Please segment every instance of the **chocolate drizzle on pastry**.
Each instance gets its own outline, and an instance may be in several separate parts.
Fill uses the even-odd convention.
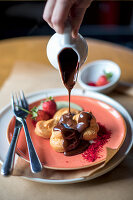
[[[77,128],[78,132],[82,133],[82,131],[83,131],[88,127],[90,126],[90,121],[92,118],[92,114],[87,112],[81,112],[79,116],[78,121]]]
[[[69,156],[75,155],[81,153],[88,147],[89,143],[88,141],[83,141],[82,139],[83,135],[83,131],[90,126],[90,120],[92,119],[92,115],[89,113],[85,112],[81,112],[79,116],[78,122],[77,124],[75,120],[73,120],[73,115],[70,113],[62,115],[62,116],[59,121],[57,125],[54,127],[54,131],[60,131],[62,134],[64,140],[63,144],[64,150],[65,150],[64,155]]]

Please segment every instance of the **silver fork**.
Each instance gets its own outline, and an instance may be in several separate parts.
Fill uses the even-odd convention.
[[[4,161],[4,162],[1,168],[1,173],[2,175],[6,176],[10,175],[13,169],[15,154],[15,150],[18,138],[22,125],[22,123],[16,119],[14,131],[12,139],[7,153],[6,158]],[[28,110],[28,103],[24,95],[23,91],[21,91],[21,93],[23,97],[23,101],[25,105],[25,109]]]
[[[19,134],[20,131],[22,126],[21,122],[19,122],[16,118],[16,121],[13,135],[10,146],[9,147],[6,157],[6,159],[5,159],[3,164],[1,168],[1,174],[5,176],[6,176],[10,175],[13,169],[15,154],[15,150]]]
[[[17,120],[21,122],[24,128],[27,144],[28,148],[30,163],[31,170],[33,173],[37,173],[41,171],[42,170],[42,166],[37,154],[33,145],[28,129],[26,121],[27,113],[23,110],[21,108],[28,110],[27,107],[28,106],[25,100],[25,96],[24,95],[22,91],[18,96],[16,94],[14,98],[14,95],[12,95],[12,107]]]

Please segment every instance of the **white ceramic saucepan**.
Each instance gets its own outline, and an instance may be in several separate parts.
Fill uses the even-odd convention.
[[[73,38],[71,34],[71,27],[69,23],[67,21],[66,27],[65,25],[64,33],[62,34],[55,33],[50,39],[47,45],[47,56],[51,64],[57,69],[59,68],[58,60],[58,56],[62,50],[66,48],[70,48],[76,52],[78,56],[78,62],[80,67],[85,61],[87,57],[88,53],[88,46],[86,41],[79,33],[77,37],[78,38]]]

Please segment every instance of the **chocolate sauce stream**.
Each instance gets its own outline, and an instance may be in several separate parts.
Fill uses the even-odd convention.
[[[58,57],[59,68],[60,70],[62,79],[64,84],[68,91],[69,97],[69,114],[70,112],[70,101],[71,91],[75,84],[76,83],[79,69],[78,56],[76,52],[71,48],[64,48],[60,53]]]
[[[62,116],[60,120],[56,126],[54,127],[54,131],[61,131],[64,140],[63,145],[63,146],[65,150],[64,155],[69,156],[75,155],[82,152],[90,143],[82,140],[83,135],[83,131],[88,127],[90,126],[90,123],[91,117],[88,113],[82,112],[79,117],[78,121],[78,125],[73,119],[73,117],[70,111],[70,103],[71,91],[75,84],[77,80],[79,69],[78,56],[76,52],[71,48],[64,48],[60,53],[58,57],[59,68],[63,82],[68,91],[69,97],[69,113]]]
[[[70,90],[68,91],[69,95],[69,113],[71,113],[70,110],[70,103],[71,91]]]

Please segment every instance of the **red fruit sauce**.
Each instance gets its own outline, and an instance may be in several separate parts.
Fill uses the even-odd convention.
[[[96,159],[101,157],[100,155],[100,151],[102,151],[104,144],[106,144],[109,140],[111,136],[111,131],[106,129],[106,127],[102,125],[99,123],[98,122],[99,126],[99,130],[98,133],[97,138],[93,140],[95,142],[91,144],[90,144],[87,150],[83,153],[82,154],[83,158],[89,161],[90,162],[94,162]]]
[[[92,86],[94,86],[95,88],[96,84],[97,83],[92,82],[88,82],[87,85]]]

